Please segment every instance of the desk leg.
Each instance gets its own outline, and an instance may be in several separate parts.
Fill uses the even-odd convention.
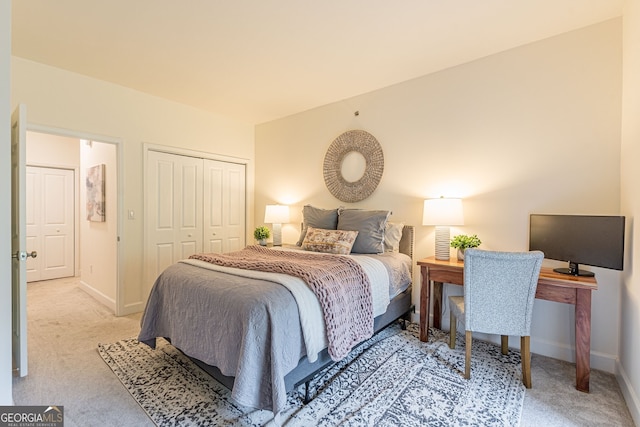
[[[437,329],[442,329],[441,324],[442,307],[443,287],[443,283],[434,281],[433,284],[433,327]]]
[[[421,266],[421,280],[420,303],[420,341],[424,342],[428,341],[430,300],[430,280],[427,266]]]
[[[590,370],[590,346],[591,324],[591,290],[585,289],[576,289],[575,322],[576,358],[576,389],[585,392],[589,392]]]

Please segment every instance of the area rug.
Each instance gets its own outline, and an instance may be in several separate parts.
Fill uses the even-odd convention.
[[[272,412],[250,409],[237,404],[230,398],[230,392],[198,367],[179,351],[164,340],[159,340],[155,351],[133,338],[97,347],[100,355],[157,426],[221,425],[258,426],[269,425],[306,426],[362,425],[397,426],[518,426],[520,421],[525,391],[521,381],[520,353],[512,350],[502,356],[499,346],[478,340],[474,340],[471,380],[464,380],[464,341],[460,334],[455,351],[448,348],[448,335],[438,330],[431,330],[429,343],[420,342],[418,325],[410,323],[406,331],[393,324],[357,348],[345,359],[322,372],[311,384],[311,393],[314,398],[308,405],[303,405],[304,388],[300,387],[289,394],[287,408],[274,418]]]

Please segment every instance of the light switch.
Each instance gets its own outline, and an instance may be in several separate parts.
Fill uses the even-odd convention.
[[[128,218],[131,220],[135,219],[135,214],[133,210],[129,210],[128,213]]]

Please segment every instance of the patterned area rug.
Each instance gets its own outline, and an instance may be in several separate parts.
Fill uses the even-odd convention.
[[[428,343],[419,342],[417,324],[410,324],[405,332],[396,324],[384,330],[353,351],[348,357],[323,372],[311,385],[313,399],[307,406],[302,403],[304,392],[303,386],[289,394],[288,407],[274,419],[271,412],[255,410],[238,405],[231,400],[229,391],[194,364],[178,350],[163,340],[158,340],[156,351],[132,338],[107,345],[98,345],[98,352],[127,389],[154,422],[159,426],[222,425],[259,426],[271,424],[293,426],[375,425],[430,426],[518,426],[520,421],[525,391],[521,381],[520,353],[511,351],[505,357],[501,354],[499,346],[475,340],[473,349],[471,378],[468,382],[461,377],[464,367],[464,338],[459,334],[456,350],[448,348],[448,335],[433,329]]]

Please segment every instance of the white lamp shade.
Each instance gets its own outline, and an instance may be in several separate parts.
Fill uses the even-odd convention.
[[[464,225],[463,215],[462,200],[454,198],[442,198],[424,200],[423,219],[423,225],[438,226],[453,226]]]
[[[279,224],[288,223],[290,220],[289,206],[285,205],[267,205],[265,211],[264,223]]]

